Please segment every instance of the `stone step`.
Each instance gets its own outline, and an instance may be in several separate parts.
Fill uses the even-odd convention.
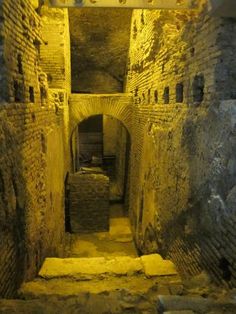
[[[141,273],[148,277],[163,276],[179,276],[174,265],[171,261],[163,260],[161,256],[157,254],[141,256],[140,258],[134,258],[126,256],[121,256],[110,258],[101,257],[85,258],[47,258],[44,263],[38,275],[42,278],[48,279],[64,277],[71,277],[79,279],[83,279],[90,278],[104,274],[108,274],[111,276],[129,276]]]
[[[95,314],[107,313],[118,314],[128,313],[171,314],[228,314],[236,313],[234,304],[230,304],[230,308],[231,312],[224,312],[222,309],[228,308],[224,304],[220,304],[211,299],[207,299],[200,297],[184,296],[180,296],[183,292],[183,287],[180,278],[171,262],[163,260],[160,255],[155,254],[136,258],[127,257],[103,258],[81,258],[59,259],[50,258],[46,260],[40,272],[40,277],[33,281],[23,284],[19,292],[19,297],[27,303],[19,302],[14,305],[10,303],[3,303],[6,312],[0,310],[0,313],[27,313],[27,307],[33,313],[38,313],[38,310],[45,314],[68,314],[72,313]],[[42,304],[46,307],[41,311]],[[63,300],[60,308],[59,304]]]
[[[92,294],[109,293],[117,291],[125,291],[134,295],[138,294],[145,295],[150,293],[154,293],[156,303],[157,294],[181,294],[183,290],[182,282],[173,264],[169,261],[163,260],[160,255],[155,254],[136,258],[122,256],[108,259],[103,257],[93,258],[67,258],[63,259],[55,258],[50,258],[46,259],[39,273],[39,277],[33,281],[23,284],[19,292],[20,297],[26,299],[34,299],[52,296],[77,296],[84,293]]]
[[[180,283],[175,281],[169,282],[169,277],[163,277],[159,278],[155,277],[151,278],[147,278],[143,275],[138,275],[130,277],[128,276],[102,278],[98,277],[91,280],[79,280],[71,278],[43,279],[37,279],[31,282],[24,283],[19,291],[19,296],[23,299],[33,299],[57,296],[58,297],[75,297],[85,293],[89,294],[98,295],[102,293],[111,293],[119,291],[124,291],[132,295],[145,295],[150,294],[154,296],[156,301],[158,294],[163,293],[170,294],[172,286],[179,287],[179,292],[181,293],[183,289]]]
[[[142,272],[142,265],[139,258],[134,258],[123,256],[125,257],[118,257],[111,259],[107,259],[103,257],[83,258],[47,258],[44,263],[39,273],[40,277],[47,279],[63,277],[71,277],[79,279],[92,278],[103,274],[107,274],[115,276],[130,275]]]

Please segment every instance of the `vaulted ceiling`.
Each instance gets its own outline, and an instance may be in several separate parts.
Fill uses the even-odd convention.
[[[125,73],[129,43],[131,16],[132,11],[128,9],[121,9],[119,10],[107,8],[99,9],[86,8],[82,9],[70,9],[69,12],[70,21],[71,43],[72,71],[72,81],[73,89],[81,91],[85,89],[83,79],[89,83],[93,84],[100,74],[102,76],[101,81],[105,80],[104,84],[110,84],[107,81],[110,76],[111,83],[121,87],[117,89],[121,89]]]

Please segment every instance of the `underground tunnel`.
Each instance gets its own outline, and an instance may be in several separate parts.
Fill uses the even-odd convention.
[[[121,0],[80,0],[1,0],[0,6],[0,313],[131,314],[231,314],[236,313],[236,86],[236,4],[234,0]]]

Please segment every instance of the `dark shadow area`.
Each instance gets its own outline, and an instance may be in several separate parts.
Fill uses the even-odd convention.
[[[225,281],[229,282],[231,280],[232,274],[230,269],[230,265],[231,266],[229,262],[226,258],[222,257],[224,258],[221,258],[219,263],[219,267],[222,272],[222,277]]]

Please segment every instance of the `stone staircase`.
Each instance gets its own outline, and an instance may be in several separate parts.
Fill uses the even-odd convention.
[[[167,260],[163,260],[161,256],[156,254],[134,258],[127,256],[83,258],[47,258],[44,263],[37,278],[31,282],[24,283],[19,292],[19,300],[0,300],[0,313],[58,314],[154,314],[205,314],[231,314],[236,313],[236,309],[235,302],[220,302],[198,296],[189,296],[183,295],[184,291],[181,279],[173,263]]]
[[[60,305],[60,313],[102,314],[103,313],[128,313],[132,314],[139,313],[157,313],[156,306],[157,295],[164,293],[180,293],[183,289],[180,278],[176,270],[174,265],[171,261],[163,260],[160,255],[155,254],[136,258],[127,256],[82,258],[50,258],[46,259],[39,273],[39,276],[34,281],[23,284],[19,292],[20,298],[26,300],[26,302],[39,301],[45,303],[45,308],[43,313],[50,313],[51,302],[55,303],[54,308],[55,312],[61,300],[64,300],[63,305]]]

